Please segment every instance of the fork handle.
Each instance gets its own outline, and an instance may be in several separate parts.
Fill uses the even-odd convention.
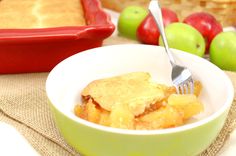
[[[161,8],[159,4],[158,0],[151,0],[150,4],[149,5],[149,10],[152,15],[153,16],[158,27],[160,32],[160,34],[162,38],[166,52],[169,58],[170,62],[172,66],[175,66],[175,61],[172,53],[169,48],[168,43],[164,29],[162,14]]]

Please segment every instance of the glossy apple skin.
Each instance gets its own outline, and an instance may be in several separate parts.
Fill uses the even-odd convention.
[[[122,11],[118,19],[118,30],[119,34],[128,38],[133,39],[137,39],[136,37],[136,33],[137,29],[140,24],[144,19],[147,16],[148,12],[147,10],[141,7],[137,6],[128,6]]]
[[[203,37],[199,31],[198,31],[193,27],[184,23],[178,22],[177,23],[173,23],[168,25],[165,29],[165,31],[168,42],[170,48],[178,49],[189,53],[194,54],[198,56],[203,57],[205,50],[205,42]],[[159,44],[163,46],[163,42],[161,36],[159,38]]]
[[[159,34],[159,30],[154,20],[154,19],[150,12],[148,15],[139,26],[137,30],[137,36],[138,40],[142,42],[142,43],[154,45],[158,45],[160,33]],[[180,21],[179,20],[176,13],[171,10],[166,8],[162,8],[162,13],[164,26],[166,26],[171,23],[176,22]]]
[[[210,61],[222,69],[232,71],[236,71],[236,32],[234,31],[230,31],[228,32],[223,32],[217,35],[213,40],[210,46]]]
[[[223,31],[222,25],[218,22],[214,16],[208,13],[204,12],[197,12],[190,15],[183,20],[183,22],[190,25],[194,27],[202,34],[205,39],[206,45],[206,53],[210,52],[209,51],[209,47],[211,43],[211,42],[216,35]]]

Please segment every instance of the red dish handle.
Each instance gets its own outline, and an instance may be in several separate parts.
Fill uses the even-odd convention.
[[[29,29],[1,29],[0,32],[0,40],[7,40],[8,42],[16,40],[17,42],[22,41],[30,40],[31,41],[38,40],[36,41],[43,40],[51,39],[55,40],[55,36],[58,39],[75,39],[86,38],[90,38],[98,32],[99,32],[104,29],[104,31],[113,32],[114,26],[110,25],[112,26],[82,26],[76,27],[78,26],[71,27],[67,27],[49,28]],[[105,35],[104,38],[106,37]]]
[[[82,3],[84,7],[85,17],[87,20],[87,24],[90,25],[113,25],[113,22],[112,24],[111,19],[109,15],[103,11],[102,10],[101,12],[102,8],[100,1],[94,0],[96,1],[92,0],[81,0]]]

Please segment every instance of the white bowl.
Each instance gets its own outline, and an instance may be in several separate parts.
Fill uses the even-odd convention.
[[[178,62],[188,67],[191,71],[195,80],[199,80],[203,84],[203,89],[200,95],[200,99],[204,104],[205,109],[203,113],[197,116],[189,123],[180,127],[161,130],[149,130],[151,131],[117,129],[94,124],[79,118],[72,112],[75,104],[81,103],[80,94],[82,89],[90,82],[96,79],[118,75],[131,72],[140,71],[149,72],[157,82],[171,85],[171,67],[167,56],[163,47],[146,45],[130,44],[125,45],[119,45],[109,46],[88,50],[77,54],[66,59],[56,66],[49,74],[46,84],[46,89],[48,97],[52,105],[52,109],[55,115],[55,120],[58,127],[67,142],[85,155],[93,156],[132,156],[132,153],[143,153],[139,156],[161,155],[166,152],[170,156],[174,156],[178,155],[185,156],[198,154],[206,148],[216,137],[220,130],[223,126],[233,99],[234,93],[232,83],[224,72],[208,61],[204,59],[194,55],[173,49],[174,55]],[[111,147],[112,151],[107,149],[107,146]],[[170,141],[167,144],[166,140]],[[125,148],[125,150],[120,149]]]

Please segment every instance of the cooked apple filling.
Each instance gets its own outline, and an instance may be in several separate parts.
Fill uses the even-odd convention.
[[[189,119],[203,110],[203,105],[197,97],[200,92],[202,87],[200,82],[195,82],[195,94],[176,94],[175,88],[153,82],[149,73],[143,72],[135,72],[113,77],[96,80],[87,85],[83,90],[81,96],[82,94],[83,104],[77,104],[74,109],[76,115],[88,121],[106,126],[127,129],[147,130],[168,128],[182,125]]]

